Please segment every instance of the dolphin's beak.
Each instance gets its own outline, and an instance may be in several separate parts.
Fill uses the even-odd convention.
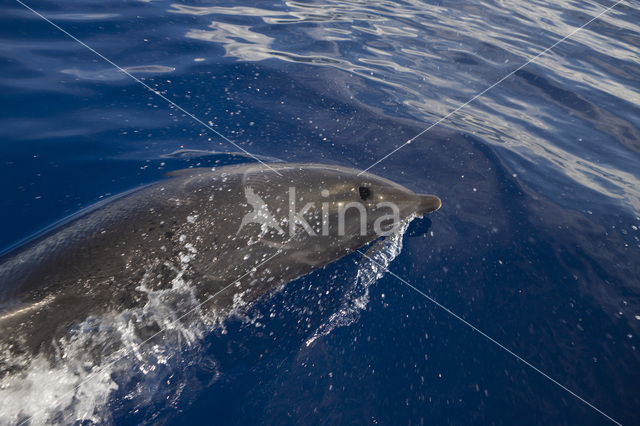
[[[418,209],[418,213],[422,215],[438,210],[442,204],[441,200],[435,195],[426,195],[418,194],[419,200],[420,198],[420,203]]]

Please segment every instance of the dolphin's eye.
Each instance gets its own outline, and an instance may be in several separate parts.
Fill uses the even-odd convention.
[[[372,195],[372,191],[369,187],[361,186],[358,188],[359,192],[360,198],[364,201],[368,200]]]

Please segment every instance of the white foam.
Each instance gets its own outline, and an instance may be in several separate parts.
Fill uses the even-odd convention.
[[[56,354],[51,359],[41,356],[21,359],[11,358],[12,365],[20,366],[20,371],[6,376],[0,380],[0,424],[18,424],[27,420],[33,425],[69,423],[86,421],[102,423],[110,421],[111,411],[108,406],[114,392],[128,390],[124,398],[132,408],[148,406],[150,401],[159,404],[167,403],[180,385],[172,386],[173,391],[166,386],[167,377],[175,375],[181,353],[187,351],[196,352],[204,333],[219,322],[215,314],[205,315],[200,309],[192,287],[183,277],[186,265],[173,268],[175,275],[170,288],[159,290],[149,289],[156,265],[150,265],[149,271],[141,281],[138,289],[148,295],[148,301],[144,306],[89,318],[70,331],[68,335],[56,342]],[[154,336],[160,329],[165,330]]]
[[[344,296],[344,301],[339,309],[330,316],[327,321],[320,325],[311,337],[306,342],[307,347],[319,338],[328,335],[337,327],[349,326],[358,320],[360,316],[360,312],[366,308],[369,302],[369,290],[372,285],[385,274],[387,268],[390,264],[400,253],[402,249],[402,238],[413,218],[409,218],[392,234],[374,244],[368,251],[359,267],[355,280]]]

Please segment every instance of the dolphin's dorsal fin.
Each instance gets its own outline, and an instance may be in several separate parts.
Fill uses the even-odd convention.
[[[212,170],[212,168],[210,167],[199,167],[197,168],[190,168],[180,169],[168,172],[163,175],[163,176],[168,177],[185,176],[186,175],[197,174]]]

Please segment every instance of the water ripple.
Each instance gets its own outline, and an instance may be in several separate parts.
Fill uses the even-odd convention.
[[[210,17],[209,28],[191,28],[184,33],[187,38],[211,42],[222,46],[227,56],[243,61],[264,61],[272,59],[334,68],[371,81],[397,106],[402,105],[402,111],[428,126],[584,23],[604,9],[600,4],[566,1],[555,5],[540,1],[508,3],[494,1],[475,5],[447,2],[436,5],[421,1],[395,2],[336,1],[303,3],[290,1],[271,8],[171,5],[170,13]],[[640,10],[633,6],[621,5],[598,20],[446,121],[443,125],[482,137],[488,143],[498,145],[534,164],[547,165],[554,174],[559,174],[621,202],[639,213],[640,162],[634,153],[640,152],[637,109],[640,104],[640,52],[637,35],[640,27],[630,16]],[[577,118],[581,126],[594,129],[592,134],[567,132]],[[607,104],[627,103],[635,113],[608,109]],[[255,23],[239,25],[233,17],[244,16]],[[546,185],[544,176],[537,174],[530,184]],[[290,42],[295,25],[295,42]],[[544,69],[545,78],[540,77],[539,69]]]

